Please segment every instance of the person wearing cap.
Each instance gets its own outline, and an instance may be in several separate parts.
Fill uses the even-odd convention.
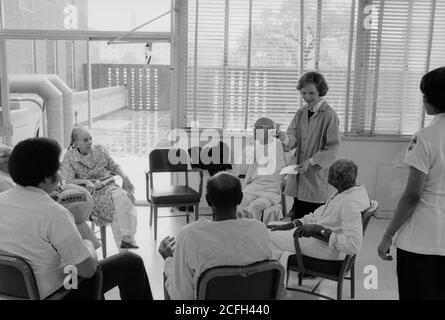
[[[284,152],[281,142],[275,138],[273,133],[275,125],[273,119],[262,117],[255,122],[254,131],[255,144],[253,152],[247,151],[247,155],[245,163],[235,166],[234,174],[238,176],[245,175],[243,182],[243,200],[239,206],[237,214],[239,218],[253,218],[262,221],[266,224],[271,221],[277,220],[282,217],[272,214],[276,211],[265,210],[279,204],[281,200],[281,190],[282,180],[279,172],[285,167]],[[277,212],[281,214],[281,207]]]
[[[284,193],[294,198],[294,203],[291,213],[292,219],[300,218],[312,212],[325,203],[333,190],[328,185],[328,169],[335,160],[340,142],[339,120],[337,115],[324,98],[328,92],[329,88],[323,75],[317,72],[308,72],[299,79],[297,87],[307,105],[298,110],[285,133],[278,130],[277,135],[282,142],[286,151],[295,150],[289,160],[287,165],[297,165],[298,174],[288,176],[287,183]]]

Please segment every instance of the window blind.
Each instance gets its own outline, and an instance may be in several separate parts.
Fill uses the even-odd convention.
[[[297,80],[306,71],[317,70],[326,76],[330,89],[326,98],[339,116],[342,130],[346,133],[363,134],[395,134],[410,135],[431,121],[431,117],[424,114],[419,84],[424,73],[437,67],[445,65],[445,1],[432,0],[197,0],[189,0],[188,5],[188,54],[186,114],[188,126],[194,120],[199,121],[200,127],[232,129],[236,130],[250,128],[259,116],[268,116],[281,123],[286,128],[297,109],[302,106],[302,101],[296,89]]]
[[[188,60],[187,83],[187,125],[190,126],[195,119],[201,127],[232,129],[236,130],[251,128],[258,117],[268,116],[287,127],[296,111],[302,104],[299,93],[296,89],[298,78],[306,71],[318,70],[326,76],[331,89],[326,99],[339,114],[343,127],[347,100],[348,86],[351,77],[349,49],[354,45],[354,37],[350,38],[351,28],[350,17],[355,21],[355,0],[320,0],[316,1],[292,0],[193,0],[189,2],[188,19]]]

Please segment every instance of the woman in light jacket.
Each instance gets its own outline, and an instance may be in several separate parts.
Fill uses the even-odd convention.
[[[328,196],[328,168],[335,161],[340,141],[339,120],[336,113],[323,98],[328,92],[329,88],[323,75],[317,72],[308,72],[299,79],[297,88],[301,93],[306,105],[298,110],[287,130],[287,134],[278,130],[278,136],[283,143],[286,151],[295,150],[289,161],[289,165],[297,164],[298,175],[289,175],[284,193],[289,196],[294,197],[294,204],[292,210],[292,219],[300,218],[313,211],[325,203]]]

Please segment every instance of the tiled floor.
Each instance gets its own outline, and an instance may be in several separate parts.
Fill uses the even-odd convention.
[[[170,123],[168,111],[138,111],[122,110],[111,114],[94,123],[92,133],[95,143],[104,145],[117,162],[121,164],[124,170],[130,177],[136,188],[136,196],[140,204],[145,204],[145,184],[144,171],[148,169],[148,153],[156,146],[161,146],[168,132]],[[389,220],[372,219],[368,227],[361,252],[356,262],[356,299],[370,300],[375,299],[398,299],[395,267],[395,261],[386,262],[378,258],[376,250],[381,237]],[[177,234],[180,228],[185,225],[185,217],[169,218],[163,218],[159,219],[158,242],[153,240],[153,230],[149,225],[149,206],[139,206],[138,211],[138,230],[136,239],[140,247],[136,252],[143,257],[149,276],[153,294],[155,299],[163,299],[163,260],[157,251],[158,243],[164,236]],[[325,280],[318,289],[321,293],[331,296],[336,296],[336,286],[334,282]],[[369,283],[369,273],[368,268],[375,269],[377,273],[377,289],[366,289],[365,284]],[[112,236],[111,229],[108,228],[107,246],[109,256],[118,252]],[[312,296],[290,291],[286,294],[286,299],[316,299]],[[350,286],[349,281],[345,281],[344,290],[344,298],[349,299]],[[107,299],[118,299],[119,295],[116,289],[107,294]],[[170,209],[160,209],[160,215],[171,215]],[[291,274],[290,285],[296,285],[296,276]],[[316,284],[316,280],[305,280],[304,285]],[[164,183],[168,183],[169,179],[163,179]],[[203,208],[202,213],[209,209]]]

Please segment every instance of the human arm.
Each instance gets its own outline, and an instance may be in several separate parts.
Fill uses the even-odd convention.
[[[55,203],[55,207],[52,213],[48,218],[48,226],[47,233],[48,241],[58,254],[65,265],[76,266],[79,276],[86,278],[91,277],[95,273],[98,259],[93,244],[88,240],[82,240],[82,239],[76,227],[73,216],[69,212],[68,210]]]
[[[91,278],[95,273],[97,268],[98,260],[97,254],[94,247],[93,243],[89,240],[84,239],[86,240],[83,240],[90,254],[90,256],[86,259],[80,263],[76,265],[77,271],[78,271],[78,275],[83,278]]]
[[[392,258],[389,254],[389,250],[394,236],[404,223],[410,218],[419,202],[423,191],[427,175],[423,172],[413,167],[410,167],[409,174],[406,186],[397,206],[395,213],[384,234],[378,247],[378,255],[384,260],[392,260]]]
[[[271,231],[289,230],[295,228],[302,226],[302,222],[301,221],[296,219],[296,220],[291,221],[291,222],[279,225],[275,225],[273,224],[267,225],[267,228],[271,229]]]
[[[321,134],[323,134],[324,145],[322,149],[317,152],[309,159],[300,164],[297,170],[305,172],[310,166],[320,165],[319,166],[324,169],[327,169],[335,160],[340,142],[339,120],[337,114],[333,111],[326,111],[327,123],[326,127]]]
[[[71,157],[69,153],[67,153],[64,157],[61,167],[61,174],[65,184],[73,184],[78,185],[84,187],[91,193],[95,190],[95,186],[93,182],[87,179],[79,179],[76,177],[76,173],[75,169],[72,164],[70,159]]]
[[[183,234],[180,232],[175,243],[174,256],[165,255],[165,260],[164,272],[165,280],[165,287],[169,295],[172,300],[194,300],[194,270],[189,262],[194,258],[188,255],[186,250],[187,244]],[[164,241],[168,241],[165,238]]]
[[[285,135],[280,131],[278,131],[278,138],[282,141],[284,148],[284,150],[288,152],[289,151],[293,149],[297,146],[298,139],[297,135],[298,123],[301,117],[302,109],[298,110],[288,127],[287,131]]]

